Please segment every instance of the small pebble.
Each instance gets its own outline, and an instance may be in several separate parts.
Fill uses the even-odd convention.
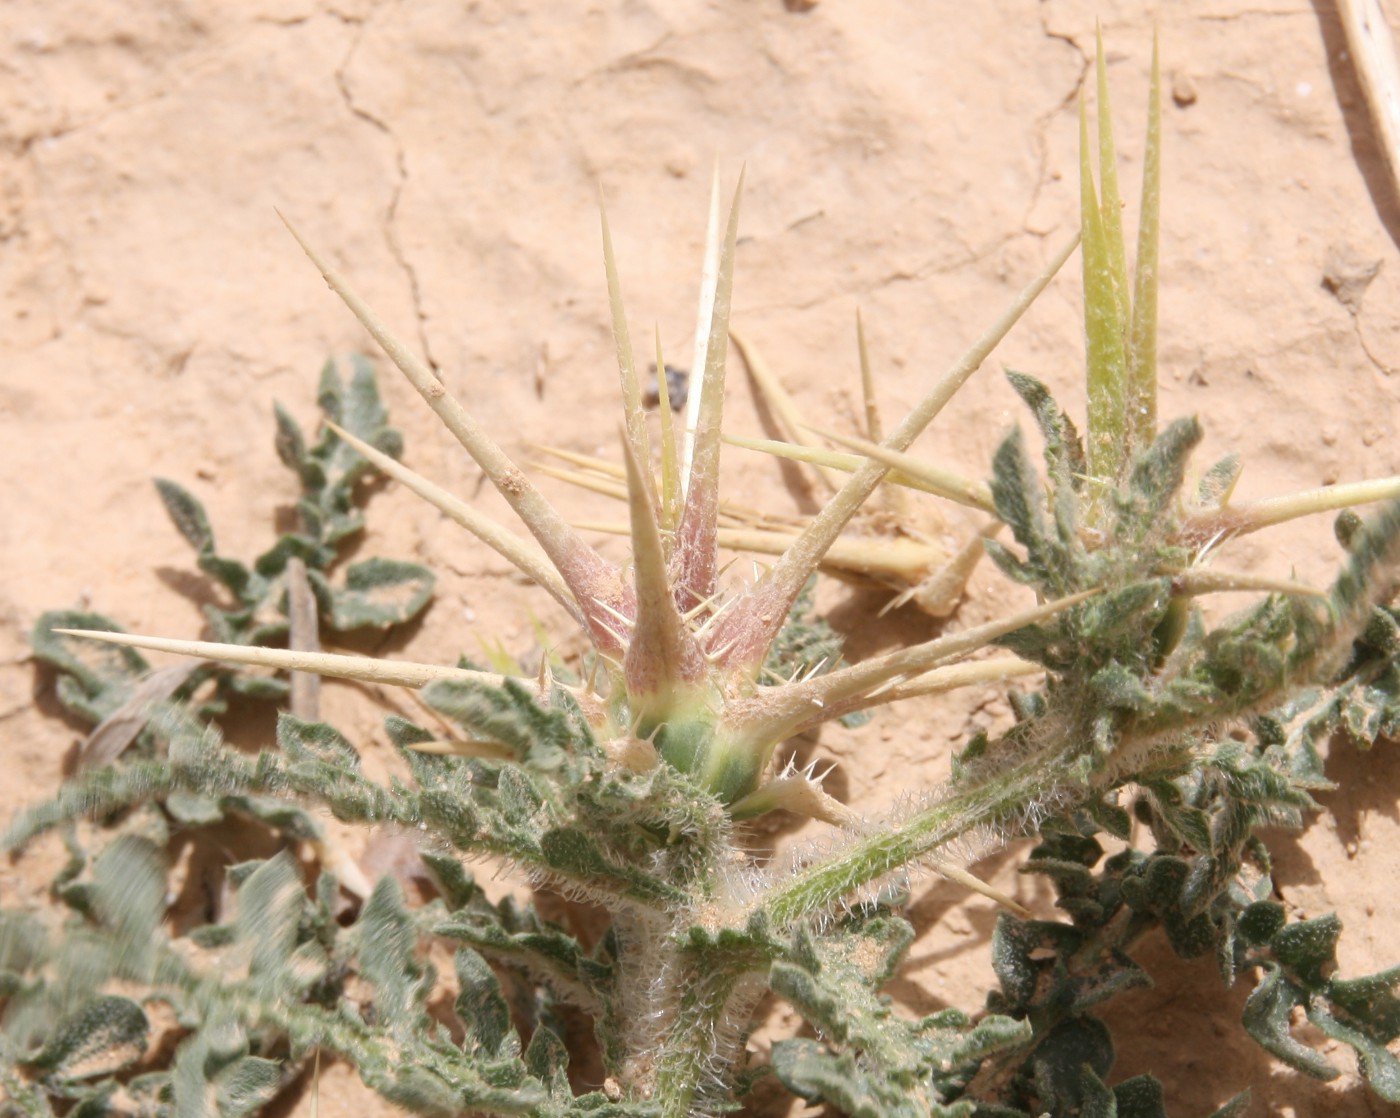
[[[1191,80],[1184,75],[1176,75],[1172,81],[1171,95],[1173,102],[1179,107],[1184,108],[1196,103],[1198,95],[1195,87]]]
[[[1381,269],[1382,258],[1371,256],[1351,245],[1338,243],[1328,248],[1323,267],[1321,286],[1333,295],[1353,314],[1358,313],[1366,291]]]

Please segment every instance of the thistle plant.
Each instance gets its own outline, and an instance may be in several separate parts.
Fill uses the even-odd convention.
[[[82,818],[126,815],[121,836],[91,861],[78,843],[61,898],[76,912],[69,936],[47,948],[33,921],[9,916],[0,940],[0,996],[7,996],[4,1088],[12,1110],[48,1114],[51,1098],[73,1100],[79,1113],[251,1113],[317,1050],[347,1057],[386,1098],[421,1113],[680,1116],[726,1110],[752,1082],[741,1042],[766,991],[784,998],[817,1034],[776,1043],[767,1069],[792,1093],[859,1115],[1162,1115],[1162,1087],[1146,1076],[1109,1086],[1113,1044],[1093,1008],[1147,977],[1127,952],[1156,928],[1184,955],[1214,952],[1226,980],[1259,972],[1244,1024],[1270,1051],[1313,1076],[1337,1071],[1291,1033],[1294,1010],[1357,1052],[1363,1072],[1381,1096],[1400,1101],[1400,1065],[1386,1047],[1400,1032],[1399,970],[1347,982],[1332,974],[1336,921],[1287,925],[1256,828],[1300,822],[1322,780],[1315,743],[1338,724],[1366,745],[1398,722],[1391,573],[1400,550],[1400,506],[1344,525],[1349,561],[1326,592],[1209,571],[1196,508],[1182,493],[1197,421],[1155,425],[1155,304],[1159,140],[1155,63],[1140,243],[1129,283],[1100,59],[1099,190],[1084,127],[1083,241],[1089,408],[1084,439],[1038,381],[1014,378],[1045,439],[1043,477],[1015,431],[997,451],[986,496],[1015,545],[986,545],[1002,571],[1036,591],[1038,606],[853,665],[789,662],[776,678],[764,668],[804,587],[916,437],[981,365],[1080,243],[1068,242],[750,585],[721,584],[719,458],[738,193],[706,274],[701,374],[688,432],[676,431],[662,390],[659,446],[652,447],[606,217],[601,236],[623,398],[622,461],[632,558],[620,567],[596,552],[328,261],[294,232],[313,263],[517,513],[534,542],[490,520],[336,423],[333,436],[513,562],[572,616],[592,648],[575,677],[545,666],[532,678],[414,662],[92,632],[64,636],[412,688],[457,731],[448,736],[393,716],[388,727],[412,780],[371,781],[353,744],[329,726],[284,714],[275,750],[243,756],[189,711],[167,712],[154,727],[163,749],[86,771],[10,828],[11,847]],[[414,908],[393,876],[380,880],[348,928],[334,919],[335,874],[324,872],[310,894],[288,854],[236,867],[236,913],[184,936],[221,964],[159,936],[159,889],[122,890],[127,878],[160,883],[170,817],[143,807],[179,795],[223,805],[257,797],[326,806],[340,820],[422,833],[435,900]],[[833,719],[968,683],[1033,674],[1044,682],[1016,698],[1017,724],[963,748],[950,781],[863,817],[781,760],[784,743]],[[1008,898],[992,947],[1000,988],[976,1018],[953,1008],[915,1021],[897,1018],[879,994],[914,934],[897,912],[912,874],[931,870],[970,883],[967,860],[998,841],[1039,833],[1028,871],[1047,874],[1070,921],[1033,920]],[[501,858],[531,883],[603,906],[611,923],[600,937],[552,924],[523,901],[488,902],[460,859]],[[811,817],[827,834],[791,860],[769,865],[747,852],[745,819],[780,808]],[[154,1004],[170,1005],[187,1035],[168,1070],[143,1067]],[[453,1012],[428,1008],[439,981],[415,945],[428,935],[455,945]],[[1268,590],[1246,613],[1210,627],[1192,600],[1216,588]],[[589,1023],[603,1072],[584,1080],[579,1015]],[[77,958],[97,977],[80,995],[63,978]],[[1203,500],[1224,493],[1225,466],[1207,474]],[[1129,845],[1104,862],[1101,831]]]

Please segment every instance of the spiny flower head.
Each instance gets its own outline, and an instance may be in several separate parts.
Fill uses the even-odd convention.
[[[719,474],[725,365],[739,196],[738,190],[721,236],[714,197],[701,306],[704,357],[686,431],[676,432],[663,394],[660,445],[653,454],[606,216],[602,223],[603,251],[623,400],[622,438],[631,543],[630,563],[613,564],[592,547],[421,361],[357,294],[343,275],[288,225],[316,267],[504,497],[534,538],[533,544],[338,427],[336,433],[365,457],[484,541],[542,587],[572,616],[597,653],[602,675],[573,690],[580,706],[605,742],[646,742],[663,761],[693,776],[737,815],[783,806],[834,819],[842,814],[824,799],[787,791],[795,782],[784,777],[765,784],[777,746],[794,735],[848,713],[908,696],[1033,670],[1021,661],[1005,658],[975,667],[948,667],[1001,635],[1066,609],[1084,594],[823,674],[810,673],[772,684],[760,678],[765,660],[799,593],[850,521],[878,486],[888,468],[874,461],[858,469],[764,574],[751,584],[727,591],[719,586]],[[87,633],[141,647],[417,687],[439,678],[501,679],[457,669],[357,657]],[[904,451],[976,369],[1074,250],[1072,240],[884,441],[892,451]],[[639,751],[617,749],[635,764]]]

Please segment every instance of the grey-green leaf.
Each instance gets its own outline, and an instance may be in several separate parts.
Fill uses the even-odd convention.
[[[149,1032],[149,1023],[142,1008],[131,999],[115,996],[101,996],[93,999],[58,1025],[40,1053],[29,1062],[33,1066],[61,1079],[81,1080],[111,1074],[135,1062],[144,1053]]]
[[[155,483],[166,510],[176,527],[200,555],[213,554],[215,550],[214,535],[203,506],[192,494],[177,483],[168,479],[156,478]]]
[[[344,588],[333,587],[331,624],[336,629],[346,631],[369,627],[382,628],[407,621],[421,613],[431,599],[435,582],[433,572],[418,564],[380,558],[373,558],[347,567]]]

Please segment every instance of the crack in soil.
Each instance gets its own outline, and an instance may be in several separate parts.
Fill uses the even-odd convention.
[[[1248,18],[1261,17],[1265,18],[1278,17],[1288,17],[1312,14],[1312,9],[1303,7],[1292,9],[1243,9],[1237,12],[1221,13],[1202,13],[1194,17],[1202,22],[1219,23],[1227,23],[1239,21]]]
[[[1351,314],[1353,329],[1360,347],[1365,356],[1377,372],[1386,377],[1391,377],[1396,370],[1388,365],[1373,352],[1367,339],[1363,321],[1364,305]]]
[[[417,272],[395,233],[397,210],[409,177],[405,147],[388,122],[356,102],[348,76],[348,72],[367,30],[368,19],[360,19],[333,12],[336,17],[356,29],[344,58],[335,71],[336,85],[349,112],[384,134],[392,145],[397,175],[385,213],[383,224],[383,235],[391,256],[405,275],[409,289],[419,347],[429,367],[436,373],[441,368],[433,354],[425,326],[427,316],[423,305],[420,283]]]
[[[1052,30],[1049,25],[1048,16],[1042,8],[1040,15],[1042,30],[1047,39],[1065,43],[1079,57],[1079,71],[1074,82],[1057,104],[1035,118],[1033,136],[1038,158],[1036,180],[1028,203],[1022,213],[1020,224],[1023,231],[1036,236],[1044,236],[1031,225],[1031,216],[1037,209],[1043,192],[1049,180],[1049,150],[1048,131],[1055,118],[1074,103],[1081,94],[1090,71],[1091,62],[1090,57],[1073,36]]]

